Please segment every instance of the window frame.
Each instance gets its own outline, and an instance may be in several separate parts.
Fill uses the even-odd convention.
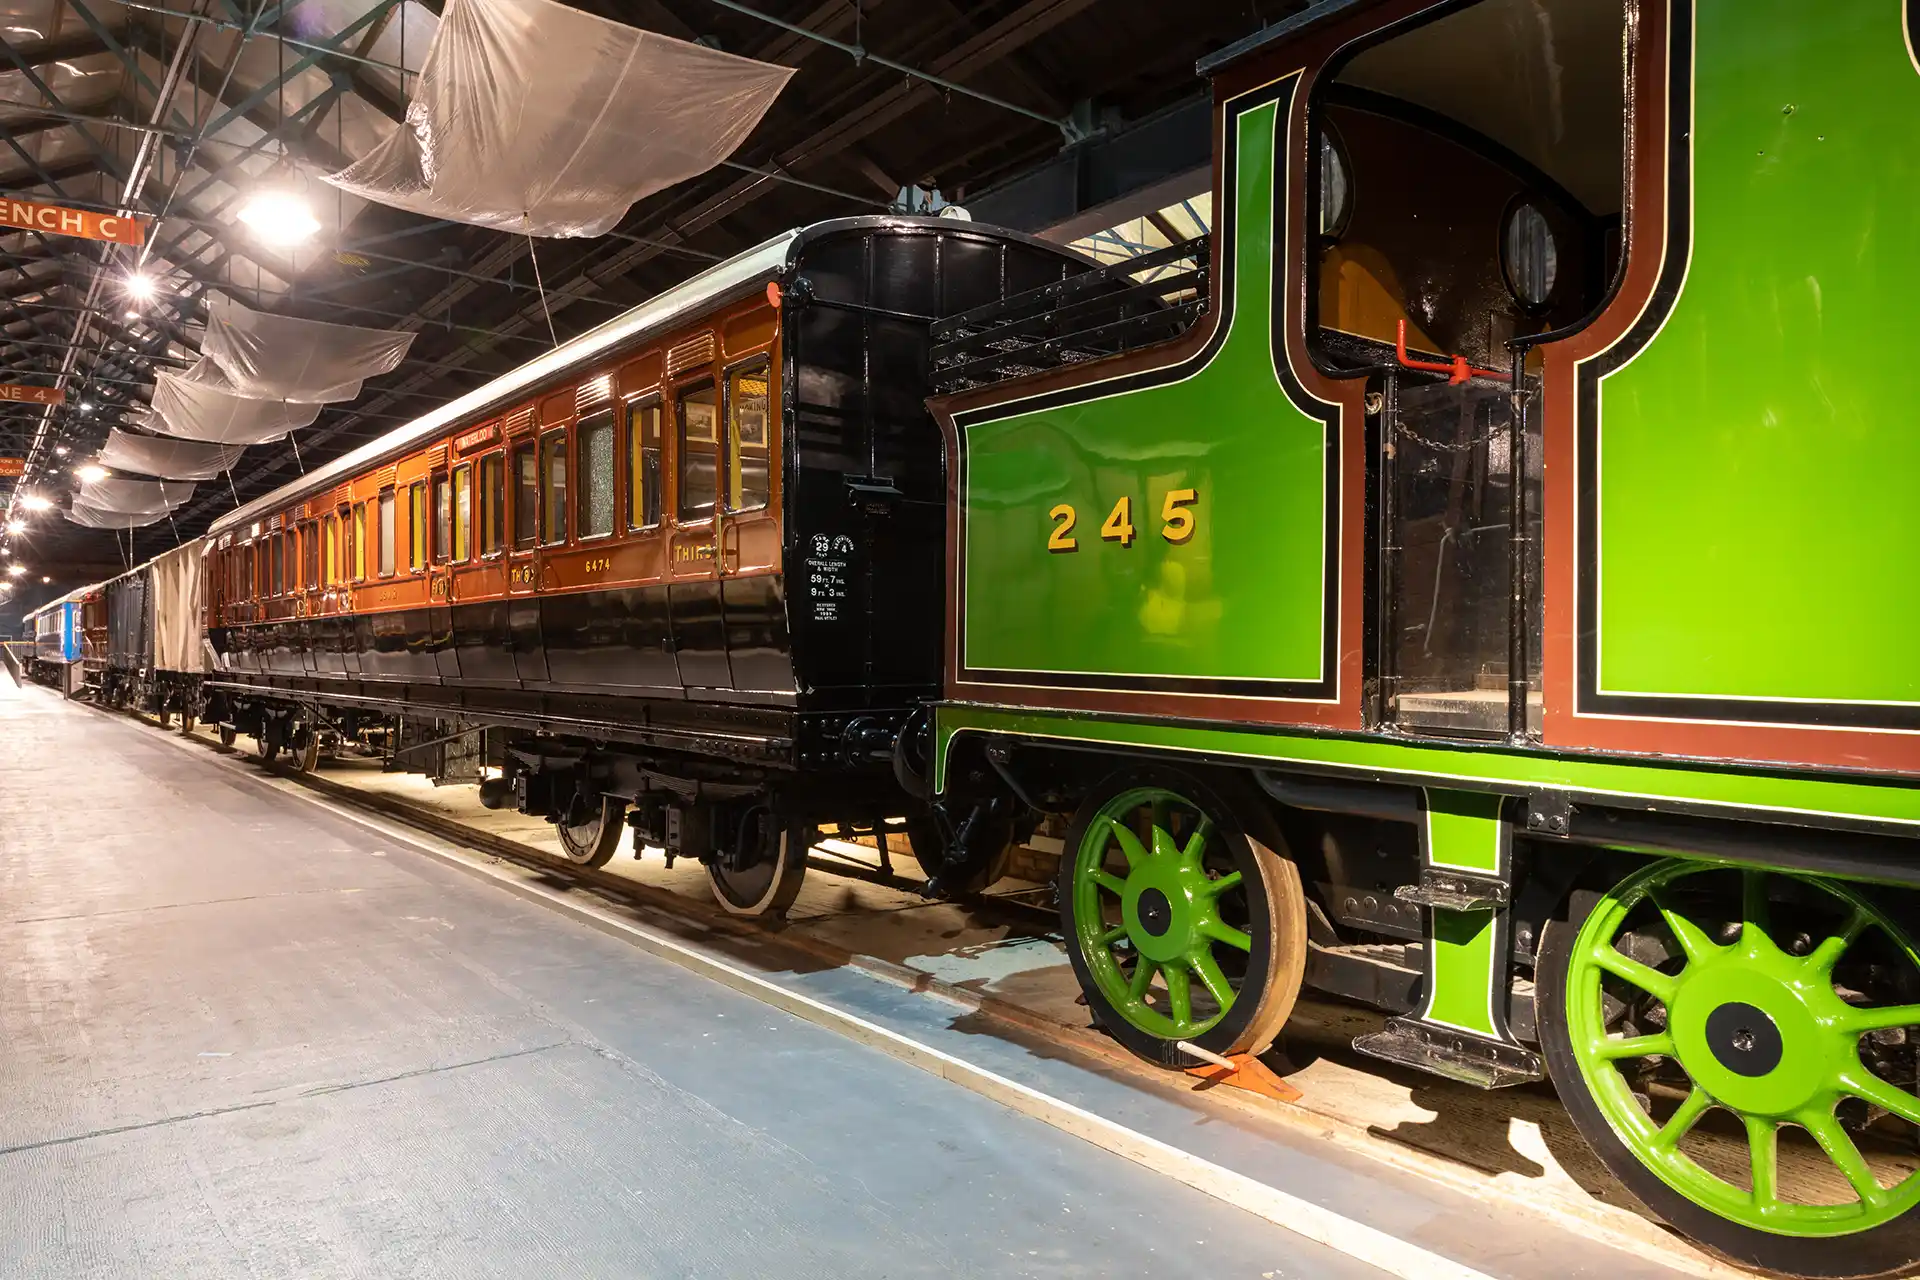
[[[537,468],[539,488],[537,543],[538,548],[562,547],[570,543],[573,532],[573,490],[574,468],[572,430],[570,425],[541,431],[537,437]],[[549,463],[556,455],[561,462],[562,482],[557,515],[559,536],[553,537],[555,516]]]
[[[367,544],[368,539],[367,500],[362,500],[352,505],[353,521],[349,535],[349,567],[351,575],[350,581],[356,583],[368,582],[368,567]]]
[[[408,484],[409,507],[408,572],[414,574],[424,573],[428,567],[429,541],[429,525],[428,512],[429,490],[426,478],[422,477]]]
[[[328,513],[320,522],[322,530],[322,561],[319,585],[324,588],[332,587],[338,583],[337,571],[339,566],[338,545],[338,513]]]
[[[626,532],[657,531],[664,524],[669,506],[667,499],[667,481],[672,472],[665,399],[659,389],[625,402],[624,421],[621,428],[624,460]],[[658,434],[660,459],[656,477],[657,501],[653,520],[645,523],[634,523],[636,482],[641,478],[635,465],[639,458],[634,445],[636,421],[646,409],[654,412]],[[642,502],[641,514],[645,514]]]
[[[449,479],[449,542],[446,562],[452,564],[465,564],[471,560],[475,542],[473,526],[473,516],[475,507],[473,489],[477,469],[470,460],[453,466]],[[462,519],[460,500],[463,494],[467,497],[466,513]]]
[[[510,445],[507,451],[507,486],[511,499],[508,510],[506,549],[511,554],[532,552],[538,547],[541,529],[539,501],[542,490],[537,437],[526,437]],[[523,488],[520,461],[523,456],[532,460],[532,478],[533,512],[528,536],[523,544],[519,531]]]
[[[319,589],[320,584],[320,561],[321,549],[319,537],[319,521],[315,519],[302,524],[302,545],[302,589],[309,592]]]
[[[620,532],[622,523],[619,485],[621,468],[619,404],[606,404],[575,420],[568,430],[572,440],[573,468],[570,477],[574,523],[570,531],[576,544],[601,541],[614,537]],[[598,423],[603,417],[612,436],[609,482],[613,488],[611,518],[605,531],[589,533],[586,529],[587,476],[583,460],[586,456],[584,428]]]
[[[453,527],[453,487],[449,472],[445,469],[437,469],[428,478],[428,503],[430,518],[427,554],[428,565],[442,565],[450,562]]]
[[[723,390],[710,370],[673,387],[674,493],[674,522],[677,527],[697,526],[713,522],[724,508],[722,502],[721,418],[725,411]],[[712,498],[705,515],[688,515],[686,507],[685,468],[688,455],[684,406],[689,396],[704,390],[713,392],[714,437],[711,441],[713,464]]]
[[[396,576],[398,563],[397,526],[398,494],[395,485],[381,487],[375,499],[376,508],[374,516],[376,553],[375,573],[380,579],[390,579]]]
[[[476,480],[477,511],[480,537],[475,545],[479,560],[489,560],[505,555],[511,541],[508,511],[508,452],[503,446],[479,457]],[[496,489],[489,489],[487,477],[490,462],[495,466],[494,474],[498,482]],[[490,506],[494,519],[491,531],[497,536],[489,546],[487,515]],[[489,504],[489,497],[498,499]]]
[[[730,515],[749,515],[770,510],[774,507],[775,489],[774,476],[776,465],[774,442],[775,405],[771,352],[762,352],[741,360],[723,369],[722,380],[724,389],[722,398],[723,438],[718,444],[720,480],[719,505]],[[736,376],[752,370],[756,365],[762,370],[766,384],[767,417],[764,443],[768,466],[765,501],[752,507],[739,507],[734,504],[734,491],[739,471],[739,460],[736,448],[736,434],[734,383]]]

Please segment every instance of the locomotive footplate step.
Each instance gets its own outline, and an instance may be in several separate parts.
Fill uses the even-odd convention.
[[[1369,1056],[1430,1072],[1483,1089],[1494,1089],[1540,1080],[1545,1074],[1538,1054],[1520,1046],[1501,1043],[1413,1019],[1389,1018],[1384,1030],[1354,1039],[1352,1047]]]

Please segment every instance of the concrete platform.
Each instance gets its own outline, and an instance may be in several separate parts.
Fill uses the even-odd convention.
[[[1156,1276],[1343,1277],[1381,1274],[1350,1256],[912,1065],[657,958],[602,929],[452,868],[421,841],[352,819],[141,724],[0,683],[0,1276]],[[1292,1136],[1233,1125],[1230,1113],[1164,1096],[975,1027],[953,1006],[839,968],[767,974],[767,979],[939,1052],[978,1059],[1002,1078],[1133,1126],[1145,1141],[1184,1142],[1336,1217],[1408,1241],[1406,1274],[1454,1275],[1655,1277],[1670,1271]]]

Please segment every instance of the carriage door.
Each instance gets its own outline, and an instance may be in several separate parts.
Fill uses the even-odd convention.
[[[732,679],[727,653],[718,547],[725,519],[720,507],[720,388],[710,371],[674,385],[671,400],[675,474],[674,522],[669,544],[669,603],[672,632],[681,684],[690,693],[731,689]],[[711,352],[711,335],[706,335],[707,351]],[[669,370],[677,364],[669,352]]]
[[[547,673],[541,639],[538,602],[541,475],[538,440],[525,435],[510,445],[507,462],[508,474],[510,536],[507,561],[507,641],[521,683],[545,683]]]
[[[774,437],[770,354],[764,353],[727,367],[724,384],[725,427],[722,444],[724,510],[719,535],[718,555],[732,688],[744,691],[794,691],[781,576],[781,535],[773,460],[779,453]]]

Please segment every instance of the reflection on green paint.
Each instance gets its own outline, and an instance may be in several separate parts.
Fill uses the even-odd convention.
[[[1697,5],[1692,252],[1683,292],[1660,334],[1633,362],[1601,383],[1601,684],[1602,691],[1881,701],[1920,701],[1920,592],[1912,589],[1920,535],[1920,443],[1904,383],[1920,267],[1920,81],[1902,35],[1902,6],[1892,0],[1811,5],[1804,0],[1717,0]]]
[[[1276,103],[1251,108],[1237,118],[1239,189],[1233,203],[1237,299],[1227,339],[1205,370],[1179,383],[965,426],[965,661],[974,668],[1311,680],[1321,678],[1326,427],[1293,407],[1273,372],[1272,307]],[[1162,536],[1166,495],[1177,488],[1197,490],[1194,535],[1177,545]],[[1102,538],[1100,529],[1122,497],[1131,502],[1132,545]],[[1047,550],[1059,504],[1074,507],[1073,551]]]

